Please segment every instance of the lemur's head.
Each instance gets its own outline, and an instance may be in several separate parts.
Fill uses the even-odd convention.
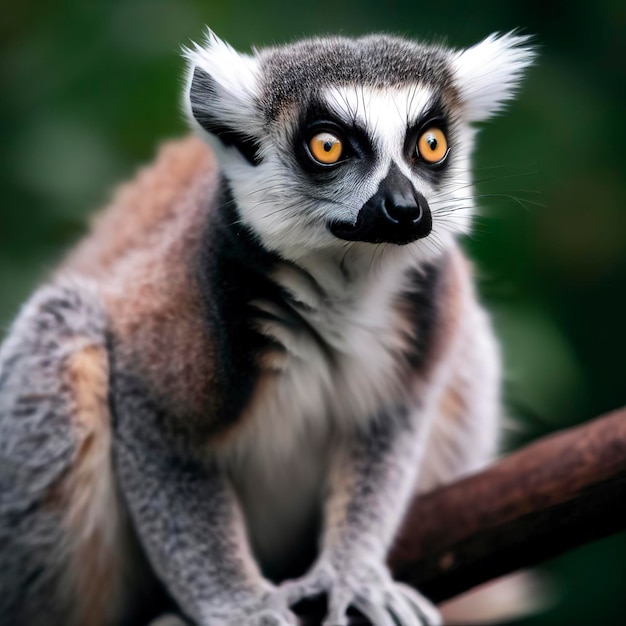
[[[512,97],[524,70],[534,59],[526,37],[510,34],[489,37],[468,50],[459,51],[439,46],[427,46],[391,36],[371,36],[355,39],[329,37],[308,40],[243,55],[210,33],[204,46],[185,51],[190,66],[185,102],[191,121],[208,135],[232,188],[241,221],[255,233],[267,248],[294,261],[317,250],[342,250],[347,241],[410,248],[413,255],[432,254],[457,233],[467,232],[472,216],[470,159],[474,133],[470,124],[488,118]]]

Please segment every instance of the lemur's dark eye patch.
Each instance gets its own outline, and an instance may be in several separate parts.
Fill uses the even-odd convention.
[[[339,171],[341,165],[350,162],[354,164],[358,162],[364,165],[370,164],[374,156],[374,152],[368,132],[353,119],[343,119],[324,102],[319,100],[312,100],[303,112],[294,135],[294,150],[302,167],[312,173],[318,172],[321,176],[327,176],[333,171]]]
[[[404,155],[408,162],[416,166],[423,165],[422,172],[438,170],[447,163],[453,142],[451,138],[450,112],[441,99],[436,97],[431,103],[407,130],[404,146]]]
[[[296,153],[300,159],[302,165],[307,169],[322,172],[328,172],[353,157],[360,155],[362,151],[358,140],[352,130],[344,128],[341,124],[328,119],[322,118],[305,123],[303,129],[296,137]]]

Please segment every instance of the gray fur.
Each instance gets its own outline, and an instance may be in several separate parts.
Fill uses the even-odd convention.
[[[94,293],[84,286],[81,290],[68,285],[41,289],[23,309],[0,353],[0,624],[73,624],[72,606],[61,601],[69,554],[68,539],[63,529],[63,511],[48,504],[52,492],[72,464],[78,445],[78,433],[71,423],[74,402],[66,382],[60,376],[64,363],[77,350],[87,345],[104,345],[106,321]]]
[[[424,394],[422,399],[411,404],[388,408],[370,422],[369,426],[335,449],[329,468],[329,492],[325,506],[325,531],[318,559],[309,572],[299,580],[285,583],[284,590],[291,603],[323,593],[328,595],[329,607],[324,626],[343,625],[347,606],[355,606],[374,624],[386,623],[380,612],[394,615],[402,626],[435,625],[440,623],[436,609],[422,596],[394,582],[385,564],[386,556],[413,488],[433,417],[433,407],[429,401],[429,394]]]
[[[141,539],[152,565],[187,615],[201,625],[244,624],[247,615],[267,607],[270,586],[263,584],[245,542],[241,515],[235,494],[213,459],[197,457],[191,449],[191,442],[179,442],[158,423],[159,415],[139,381],[124,371],[116,374],[114,402],[118,416],[116,455],[118,475],[130,511],[141,534]]]
[[[260,104],[268,120],[277,118],[284,107],[296,103],[300,106],[312,95],[329,86],[356,84],[376,88],[390,88],[413,83],[420,83],[434,87],[439,91],[452,88],[452,80],[448,49],[440,46],[424,45],[403,38],[385,35],[372,35],[354,39],[342,37],[327,37],[304,40],[288,45],[264,50],[260,53],[260,60],[263,83],[261,89]]]
[[[323,37],[302,40],[290,45],[265,49],[260,55],[263,80],[260,102],[267,119],[275,120],[283,108],[292,104],[306,102],[311,95],[328,86],[357,84],[377,88],[386,88],[415,83],[422,83],[443,90],[451,88],[452,80],[448,50],[440,46],[428,46],[406,39],[384,35],[372,35],[355,39],[344,37]]]

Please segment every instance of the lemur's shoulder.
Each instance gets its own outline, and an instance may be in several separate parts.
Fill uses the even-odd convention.
[[[141,170],[135,179],[121,187],[110,204],[94,220],[90,232],[71,254],[61,268],[59,273],[77,275],[93,280],[96,285],[106,311],[118,367],[135,376],[156,396],[166,399],[168,407],[176,407],[181,413],[210,412],[209,402],[220,402],[213,391],[214,368],[213,347],[214,340],[207,325],[197,283],[197,258],[206,230],[208,216],[215,207],[219,181],[216,161],[209,147],[198,138],[189,137],[164,144],[154,162]]]
[[[141,169],[134,179],[120,187],[109,205],[93,219],[89,234],[68,257],[62,269],[98,278],[110,274],[123,259],[142,250],[146,253],[163,244],[163,238],[154,236],[167,228],[176,227],[175,221],[184,214],[182,226],[188,225],[194,214],[202,213],[198,209],[206,210],[206,201],[214,192],[217,185],[217,163],[211,150],[205,142],[194,136],[189,136],[162,144],[154,161]]]

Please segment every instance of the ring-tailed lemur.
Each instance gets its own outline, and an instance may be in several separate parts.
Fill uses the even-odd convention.
[[[205,46],[185,51],[189,66],[185,103],[193,123],[219,156],[198,139],[186,139],[165,147],[156,162],[122,190],[50,283],[32,296],[13,325],[0,354],[0,624],[104,626],[135,623],[160,607],[157,598],[171,596],[183,614],[201,626],[296,624],[290,605],[320,592],[328,595],[327,625],[345,624],[347,608],[356,607],[377,626],[435,624],[439,614],[419,593],[393,581],[384,559],[411,495],[484,465],[495,452],[499,406],[499,359],[488,319],[475,298],[470,269],[455,240],[469,229],[473,210],[470,163],[474,133],[471,124],[491,116],[512,95],[533,55],[524,36],[492,36],[463,52],[387,36],[312,39],[242,55],[210,33]]]

